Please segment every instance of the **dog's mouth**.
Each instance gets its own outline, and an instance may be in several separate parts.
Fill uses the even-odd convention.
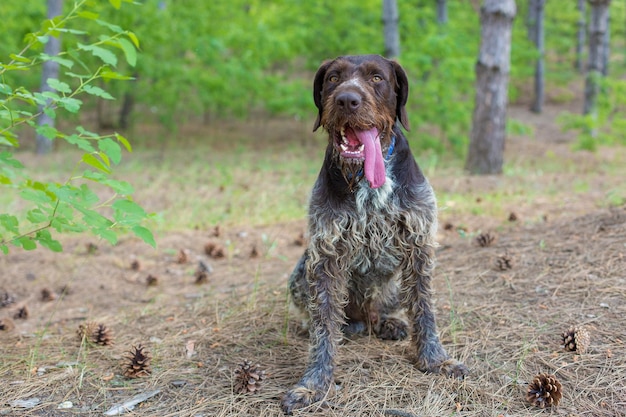
[[[339,131],[335,133],[335,144],[344,163],[351,164],[362,164],[364,169],[364,173],[372,188],[377,188],[383,185],[386,179],[385,166],[381,148],[381,132],[375,127],[363,130],[345,124]]]

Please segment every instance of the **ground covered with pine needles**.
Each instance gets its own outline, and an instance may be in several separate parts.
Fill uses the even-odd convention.
[[[299,379],[306,365],[308,342],[298,321],[288,309],[287,277],[303,250],[305,220],[259,227],[219,226],[160,235],[157,251],[128,236],[113,247],[86,237],[66,237],[62,254],[14,251],[0,260],[0,415],[30,416],[112,415],[128,408],[124,415],[159,416],[280,416],[280,397]],[[305,416],[538,416],[552,414],[567,416],[626,416],[626,205],[598,205],[598,187],[611,180],[601,165],[585,167],[584,157],[554,145],[551,151],[582,159],[574,172],[545,176],[564,192],[543,198],[529,198],[526,204],[509,207],[505,196],[499,201],[480,199],[485,190],[516,181],[515,172],[501,178],[431,178],[436,190],[443,193],[458,186],[473,192],[473,210],[442,207],[434,303],[441,338],[450,354],[466,363],[472,372],[464,382],[422,373],[413,367],[409,342],[389,342],[366,336],[345,341],[339,350],[335,386],[324,402],[294,414]],[[587,193],[569,194],[567,185],[583,175],[591,185]],[[541,144],[512,142],[515,155],[526,155]],[[500,204],[498,211],[484,208]]]

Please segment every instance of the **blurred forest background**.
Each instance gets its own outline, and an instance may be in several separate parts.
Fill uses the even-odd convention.
[[[141,43],[135,68],[119,63],[118,70],[136,78],[130,82],[108,82],[102,87],[118,99],[114,101],[94,98],[86,104],[98,128],[129,129],[138,123],[159,125],[163,136],[169,136],[184,124],[212,125],[225,119],[259,117],[288,117],[307,121],[314,112],[310,86],[313,73],[322,60],[345,54],[385,53],[383,31],[382,4],[380,0],[339,1],[255,0],[187,0],[181,1],[145,0],[116,9],[102,1],[98,19],[134,31]],[[436,0],[398,1],[400,48],[399,60],[410,76],[411,92],[409,101],[413,146],[441,153],[450,151],[459,157],[466,155],[474,103],[475,69],[480,41],[480,0],[437,1]],[[587,65],[587,47],[580,51],[579,28],[588,28],[590,7],[586,1],[545,1],[545,67],[546,101],[561,103],[582,99],[585,72]],[[577,116],[563,116],[562,126],[602,132],[592,141],[580,140],[581,147],[592,148],[603,142],[626,141],[626,129],[621,117],[626,107],[626,1],[616,0],[611,3],[608,70],[598,114],[593,120]],[[509,101],[530,105],[533,98],[533,78],[539,53],[533,40],[533,18],[528,6],[537,0],[518,1],[512,41]],[[46,15],[46,1],[27,0],[18,2],[1,2],[0,11],[2,18],[0,57],[6,57],[22,48],[25,35],[38,30]],[[17,72],[6,75],[5,82],[35,90],[41,81],[38,71]],[[61,43],[76,42],[76,37],[95,36],[103,29],[98,22],[83,19],[80,27],[89,35],[62,34]],[[526,129],[523,124],[510,120],[508,129],[514,131]],[[138,135],[133,137],[135,143],[149,140]],[[438,9],[443,3],[446,8],[444,17]],[[98,60],[96,56],[80,58]]]

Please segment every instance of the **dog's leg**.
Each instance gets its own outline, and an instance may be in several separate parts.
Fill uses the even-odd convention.
[[[310,330],[311,347],[309,357],[309,363],[304,375],[295,387],[288,391],[282,402],[283,409],[287,414],[291,414],[293,410],[304,407],[323,399],[333,384],[334,358],[338,345],[342,338],[341,328],[345,320],[343,309],[346,303],[347,291],[345,283],[339,278],[339,273],[331,276],[327,273],[329,261],[318,263],[313,269],[312,277],[309,277],[309,290],[311,295],[309,307],[310,319]],[[332,270],[337,271],[336,265]]]
[[[308,257],[308,249],[304,253],[301,257],[289,278],[288,282],[288,286],[293,304],[304,313],[309,301],[309,292],[308,283],[306,279],[306,264]]]
[[[438,338],[434,314],[431,303],[431,275],[434,268],[434,247],[427,243],[422,246],[414,248],[411,255],[411,263],[405,271],[402,282],[402,302],[407,311],[412,332],[412,341],[415,345],[417,350],[417,367],[422,371],[442,374],[459,378],[463,378],[469,371],[462,363],[449,357]]]

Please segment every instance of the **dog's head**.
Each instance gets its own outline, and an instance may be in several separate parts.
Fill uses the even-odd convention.
[[[408,95],[408,82],[406,74],[399,64],[377,55],[366,55],[362,56],[344,56],[323,63],[317,71],[314,81],[314,100],[319,112],[313,131],[322,126],[327,130],[335,153],[345,173],[352,175],[362,169],[372,188],[380,187],[386,179],[383,151],[390,146],[393,127],[397,119],[408,131],[409,125],[405,107]]]

